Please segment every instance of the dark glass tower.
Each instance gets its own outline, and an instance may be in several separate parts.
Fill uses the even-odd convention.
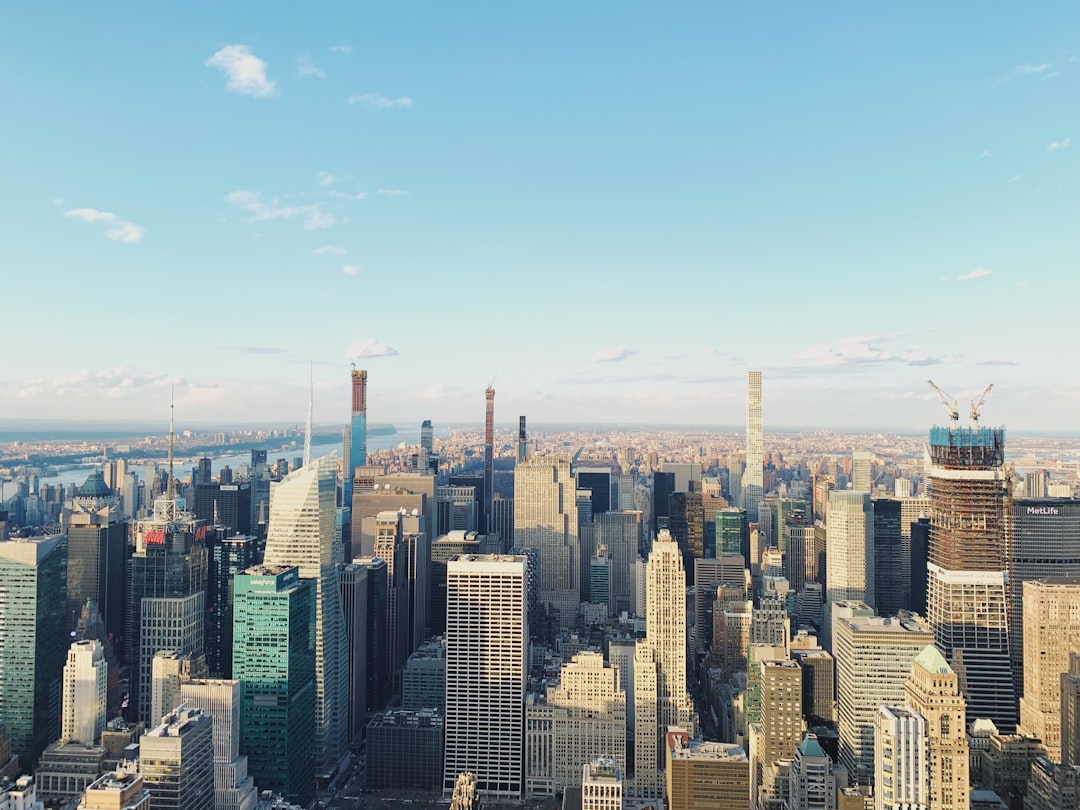
[[[107,487],[100,472],[93,472],[72,501],[72,510],[66,521],[68,539],[67,592],[66,604],[69,629],[75,628],[83,608],[89,599],[94,602],[103,620],[106,637],[118,642],[123,632],[124,574],[126,559],[126,524],[120,519],[115,496]]]
[[[234,535],[230,537],[215,537],[210,547],[207,592],[206,647],[207,667],[212,678],[232,678],[232,664],[234,609],[234,577],[258,563],[257,539],[250,535]]]

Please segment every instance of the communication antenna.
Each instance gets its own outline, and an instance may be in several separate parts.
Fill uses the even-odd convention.
[[[970,408],[970,420],[973,425],[978,425],[979,411],[993,388],[992,383],[986,387],[977,400],[972,400]]]
[[[927,380],[928,384],[936,394],[949,415],[950,422],[956,423],[959,419],[958,405],[956,400],[952,399],[950,404],[950,399],[946,393],[931,380]]]
[[[168,462],[168,473],[167,496],[170,500],[175,499],[175,481],[173,473],[174,459],[174,386],[170,386],[170,412],[169,435]]]
[[[304,447],[302,464],[305,469],[309,465],[311,458],[311,445],[312,423],[313,401],[313,363],[309,365],[309,394]]]

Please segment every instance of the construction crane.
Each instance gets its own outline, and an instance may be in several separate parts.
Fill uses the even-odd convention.
[[[993,387],[992,383],[986,387],[977,400],[972,400],[970,408],[970,420],[973,425],[978,425],[979,411],[986,400]]]
[[[927,380],[928,384],[937,395],[942,404],[948,412],[950,421],[956,423],[959,419],[958,404],[955,399],[951,400],[946,393],[931,380]]]

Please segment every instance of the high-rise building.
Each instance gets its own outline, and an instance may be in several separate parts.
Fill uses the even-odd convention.
[[[803,591],[807,583],[815,583],[818,578],[818,566],[819,562],[816,547],[814,526],[787,524],[784,529],[786,551],[784,556],[785,574],[794,592],[799,593]]]
[[[852,474],[851,478],[852,484],[851,489],[860,492],[871,492],[873,480],[872,474],[873,454],[863,451],[855,451],[852,455]]]
[[[943,810],[966,810],[968,806],[969,766],[965,703],[959,689],[958,677],[935,647],[929,645],[913,660],[905,688],[907,706],[925,718],[925,737],[929,806]]]
[[[238,534],[233,536],[216,538],[209,550],[209,573],[207,585],[207,599],[209,608],[206,620],[206,650],[207,666],[211,676],[221,678],[231,677],[233,638],[233,578],[257,563],[259,554],[258,543],[256,536]]]
[[[348,645],[345,633],[334,538],[336,482],[336,458],[325,456],[290,474],[271,487],[270,519],[264,559],[267,566],[287,567],[298,566],[300,578],[314,580],[316,589],[316,658],[315,755],[317,776],[329,776],[337,770],[348,750]]]
[[[788,799],[785,810],[837,810],[837,779],[833,769],[832,761],[822,747],[817,736],[813,734],[808,734],[796,747],[790,770]]]
[[[87,478],[64,521],[68,542],[67,583],[67,610],[69,629],[74,628],[81,611],[87,600],[93,600],[101,613],[106,636],[98,640],[105,642],[110,637],[119,641],[124,629],[123,604],[124,569],[126,554],[126,523],[122,521],[117,499],[105,485],[100,472],[95,471]]]
[[[633,600],[634,565],[637,558],[637,547],[641,533],[643,514],[638,511],[609,511],[595,516],[593,523],[581,527],[583,544],[589,548],[596,549],[606,546],[611,572],[611,597],[615,616],[624,611],[632,612]]]
[[[182,701],[188,706],[199,708],[212,719],[215,802],[215,810],[253,810],[257,795],[253,778],[249,776],[247,755],[240,755],[240,729],[242,710],[242,690],[240,681],[220,679],[195,679],[181,684],[180,691]]]
[[[1080,768],[1056,764],[1046,757],[1041,757],[1031,764],[1029,782],[1024,800],[1025,810],[1078,810],[1080,806]]]
[[[605,663],[600,652],[581,652],[561,667],[559,683],[547,689],[547,704],[552,709],[553,722],[554,779],[557,787],[576,786],[582,775],[578,763],[591,761],[606,751],[622,770],[626,763],[626,693],[620,688],[618,670]]]
[[[762,371],[749,371],[747,375],[746,430],[746,467],[743,479],[743,508],[747,511],[749,522],[756,522],[758,518],[758,505],[764,493],[764,462],[762,408]]]
[[[1027,632],[1024,626],[1023,594],[1025,582],[1048,577],[1080,577],[1080,499],[1018,499],[1011,502],[1007,532],[1008,607],[1010,652],[1014,678],[1018,694],[1027,694],[1024,679],[1025,648]]]
[[[219,525],[226,528],[233,533],[245,535],[252,533],[252,490],[250,482],[228,483],[208,479],[200,480],[194,487],[194,512],[196,519],[210,525]]]
[[[519,418],[519,427],[517,447],[517,454],[516,459],[517,463],[523,463],[528,460],[529,452],[526,427],[526,417],[522,414]]]
[[[1074,649],[1068,655],[1068,670],[1060,676],[1061,688],[1061,762],[1067,766],[1080,766],[1080,650]]]
[[[574,471],[578,489],[590,491],[590,501],[594,518],[612,509],[613,474],[610,467],[592,466],[575,466]]]
[[[715,534],[716,556],[740,554],[745,557],[749,557],[749,538],[747,516],[744,510],[732,507],[717,510],[715,517]]]
[[[751,807],[750,764],[743,749],[738,745],[716,742],[704,742],[694,739],[687,729],[675,727],[667,730],[665,737],[666,800],[669,810],[690,810],[707,807],[719,810],[747,810]]]
[[[646,637],[644,641],[653,651],[656,664],[657,722],[661,734],[669,726],[676,726],[693,731],[696,726],[692,701],[687,690],[687,655],[686,580],[679,548],[667,530],[661,530],[653,544],[646,566]]]
[[[660,528],[669,528],[670,504],[670,497],[676,490],[676,475],[671,472],[655,471],[652,476],[652,493],[653,497],[651,521],[651,536],[655,536]]]
[[[161,718],[161,724],[141,735],[139,746],[139,770],[150,793],[149,810],[213,810],[215,804],[214,759],[211,717],[198,709],[183,708]]]
[[[558,611],[560,627],[574,626],[580,600],[580,551],[575,482],[570,472],[570,461],[566,459],[539,459],[516,466],[515,471],[514,547],[539,549],[540,558],[540,601]]]
[[[345,445],[343,480],[343,494],[342,505],[347,506],[352,505],[353,487],[353,473],[356,468],[367,465],[367,410],[366,403],[367,381],[367,370],[353,368],[351,372],[351,414]]]
[[[206,576],[207,570],[206,527],[199,524],[187,509],[185,499],[175,496],[173,480],[168,478],[166,494],[154,500],[154,511],[150,517],[136,522],[134,534],[134,552],[128,561],[128,598],[126,606],[124,647],[126,661],[131,672],[129,705],[135,709],[134,716],[149,727],[160,720],[151,710],[151,683],[153,658],[158,652],[169,651],[198,660],[205,667]]]
[[[368,789],[379,791],[386,789],[422,791],[437,791],[441,789],[443,778],[444,720],[442,712],[428,708],[419,710],[396,709],[374,714],[366,728],[365,783]]]
[[[78,810],[149,810],[150,794],[145,785],[143,776],[138,773],[132,773],[121,769],[107,772],[93,781],[87,788],[84,796],[78,805]]]
[[[367,686],[368,610],[368,567],[353,562],[342,566],[339,573],[345,632],[348,643],[348,679],[349,685],[348,734],[351,746],[358,747],[361,742],[367,714],[366,697]]]
[[[912,708],[883,705],[874,712],[874,810],[905,810],[934,807],[928,800],[928,774],[930,766],[926,738],[926,719]]]
[[[904,685],[915,657],[934,641],[932,632],[918,617],[907,615],[889,618],[867,615],[869,610],[863,603],[847,602],[834,605],[833,652],[836,664],[838,730],[840,737],[840,760],[858,784],[868,784],[874,775],[874,713],[880,705],[901,706],[905,699]]]
[[[611,757],[600,757],[587,762],[582,767],[581,781],[582,799],[581,810],[623,810],[623,777],[624,769]]]
[[[520,798],[523,786],[522,757],[527,638],[526,557],[518,555],[462,555],[448,561],[447,590],[446,714],[443,789],[448,793],[453,790],[459,774],[467,771],[475,774],[477,788],[489,797]]]
[[[1042,741],[1051,760],[1059,763],[1062,758],[1061,712],[1062,708],[1061,676],[1069,671],[1069,652],[1080,647],[1080,577],[1049,577],[1023,583],[1024,691],[1020,701],[1020,731],[1037,737]]]
[[[831,490],[828,495],[825,611],[824,626],[827,648],[830,643],[833,604],[842,601],[859,601],[871,606],[875,605],[874,584],[874,524],[872,506],[869,493],[846,490]]]
[[[0,721],[10,734],[11,748],[26,768],[30,768],[59,730],[62,680],[69,635],[65,613],[66,601],[67,538],[62,534],[0,541],[0,663]]]
[[[72,642],[63,674],[62,741],[67,742],[77,742],[86,746],[92,746],[98,743],[106,722],[106,701],[108,677],[103,644],[95,639]]]
[[[910,554],[910,549],[904,550],[901,534],[901,501],[889,498],[876,498],[872,500],[874,557],[873,561],[874,605],[879,615],[890,616],[910,607],[910,582],[903,579],[905,554]]]
[[[960,675],[970,716],[990,718],[1003,733],[1012,733],[1018,718],[1010,664],[1009,627],[1007,619],[1006,486],[1004,466],[1004,428],[960,427],[954,423],[948,426],[930,429],[928,481],[931,501],[930,512],[927,618],[935,634],[935,644]]]
[[[484,532],[488,534],[492,533],[492,504],[494,493],[493,483],[494,433],[494,404],[495,390],[490,384],[485,391],[486,406],[485,411],[484,477],[484,513],[485,519]]]
[[[367,658],[366,686],[364,705],[368,716],[384,707],[390,698],[392,682],[392,675],[387,647],[389,639],[387,628],[390,583],[386,561],[377,557],[356,557],[353,562],[367,569],[367,606],[366,610]]]
[[[311,581],[299,578],[299,568],[258,566],[236,576],[234,615],[236,645],[233,658],[233,673],[240,682],[242,746],[247,755],[249,771],[260,789],[276,791],[290,801],[307,807],[313,797],[314,781],[313,739],[318,725],[316,715],[316,684],[317,636],[311,631],[316,618],[316,589]]]
[[[802,667],[794,660],[766,660],[760,662],[760,720],[763,733],[759,739],[758,762],[770,763],[783,759],[791,759],[803,737]]]

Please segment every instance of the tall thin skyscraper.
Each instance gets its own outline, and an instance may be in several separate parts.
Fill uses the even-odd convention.
[[[316,585],[316,677],[315,748],[316,776],[333,775],[347,752],[348,682],[347,647],[334,541],[335,529],[336,459],[332,456],[324,456],[290,474],[271,486],[270,517],[264,561],[267,566],[286,567],[297,566],[301,578],[314,580]]]
[[[475,774],[477,788],[491,798],[521,798],[523,774],[524,709],[527,638],[526,557],[522,555],[458,555],[447,563],[446,682],[446,713],[443,787],[447,793],[453,790],[459,774],[469,771]]]
[[[667,530],[661,530],[653,544],[646,566],[646,644],[654,650],[657,667],[657,721],[661,736],[669,726],[676,726],[693,731],[695,727],[693,705],[687,689],[687,651],[686,578],[681,554],[677,544]]]
[[[743,480],[743,505],[748,515],[748,520],[755,523],[758,519],[758,504],[763,496],[764,470],[762,407],[762,371],[750,371],[747,375],[746,428],[746,464]]]
[[[106,635],[118,639],[123,632],[124,568],[127,525],[120,518],[117,498],[106,486],[100,472],[95,471],[87,479],[72,502],[71,513],[66,515],[65,524],[68,538],[67,609],[69,629],[74,628],[87,599],[93,600],[101,614]]]
[[[1009,628],[1007,618],[1006,487],[1004,464],[1004,429],[973,426],[964,428],[952,421],[948,427],[936,426],[931,429],[928,452],[931,465],[927,476],[930,492],[929,562],[927,566],[927,617],[935,635],[935,644],[961,677],[969,716],[991,719],[1002,733],[1013,733],[1017,722],[1015,693],[1010,665]]]
[[[528,460],[528,447],[526,427],[526,417],[522,414],[519,418],[519,427],[517,449],[517,463],[523,463]]]
[[[367,462],[367,410],[366,406],[367,370],[353,368],[351,372],[351,417],[347,432],[348,439],[345,444],[346,449],[343,473],[343,493],[342,506],[351,508],[353,489],[353,472],[356,467],[365,466]]]
[[[73,642],[68,651],[68,658],[63,674],[62,741],[67,742],[77,742],[87,746],[96,745],[105,726],[107,685],[108,677],[103,644],[94,639]]]
[[[872,506],[869,493],[847,490],[831,490],[828,497],[827,524],[826,579],[824,627],[827,647],[831,644],[832,622],[832,604],[842,601],[861,601],[871,606],[875,605],[874,582],[874,523]]]
[[[485,393],[486,402],[485,421],[484,470],[484,507],[485,521],[484,532],[488,534],[492,532],[493,471],[494,433],[494,404],[495,390],[490,384]]]

